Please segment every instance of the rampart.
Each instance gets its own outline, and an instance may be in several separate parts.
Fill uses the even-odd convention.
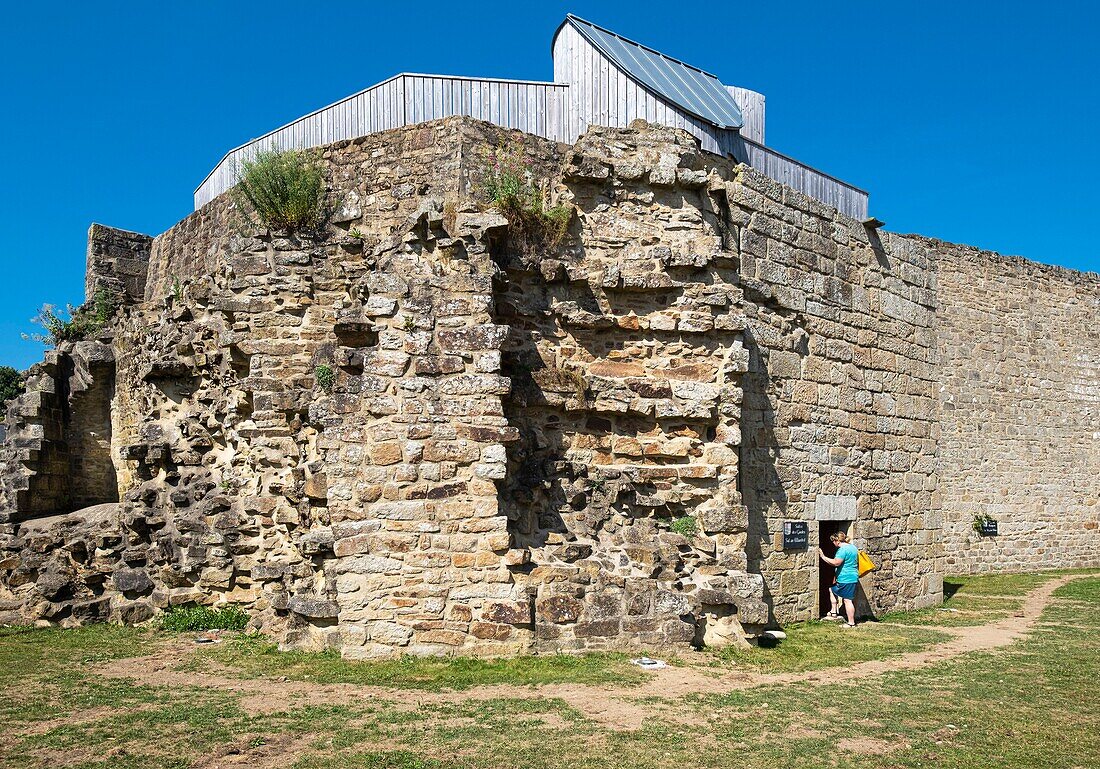
[[[939,281],[937,320],[938,325],[941,492],[945,514],[944,538],[950,572],[976,572],[1004,569],[1022,571],[1058,567],[1094,567],[1100,565],[1100,334],[1100,274],[1078,272],[937,241],[921,241],[934,253]],[[976,520],[987,517],[997,523],[997,536],[983,536],[975,527]]]
[[[750,169],[702,152],[687,133],[638,123],[628,129],[593,128],[572,147],[460,117],[331,144],[323,155],[334,214],[316,238],[249,226],[228,195],[218,198],[149,243],[133,233],[92,229],[89,287],[125,277],[127,300],[102,338],[52,351],[10,409],[0,485],[6,503],[0,529],[0,608],[11,620],[74,623],[100,618],[137,622],[173,605],[237,603],[288,646],[338,647],[346,657],[744,643],[771,623],[816,617],[823,588],[815,549],[822,531],[847,529],[881,566],[863,582],[867,612],[938,603],[945,571],[974,563],[975,546],[956,536],[972,496],[1003,481],[962,482],[976,463],[996,463],[949,392],[983,398],[965,363],[986,353],[962,342],[984,333],[1004,349],[1005,371],[1017,361],[1036,368],[1034,407],[1043,410],[1047,473],[1060,473],[1061,515],[1036,502],[981,509],[1004,515],[1005,545],[980,543],[987,567],[1037,565],[1016,557],[1026,522],[1042,507],[1067,545],[1026,546],[1051,565],[1096,563],[1095,463],[1096,336],[1084,336],[1073,367],[1048,365],[1043,352],[1070,345],[1073,327],[1096,314],[1095,294],[1064,288],[1093,279],[983,256],[1017,276],[1056,275],[1037,340],[1018,341],[1022,322],[992,330],[967,314],[998,305],[1020,288],[996,276],[968,279],[972,261],[944,259],[961,248],[871,229]],[[560,249],[536,244],[476,196],[491,152],[503,142],[520,150],[535,181],[574,214]],[[1051,405],[1071,389],[1082,405],[1077,413]],[[784,543],[783,531],[804,524],[806,544]],[[1002,449],[1021,474],[1026,451]],[[1007,396],[995,413],[1015,418]],[[961,298],[945,305],[945,284]],[[989,298],[962,300],[963,289]]]

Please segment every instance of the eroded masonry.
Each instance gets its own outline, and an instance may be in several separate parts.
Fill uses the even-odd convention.
[[[826,532],[845,528],[881,565],[862,584],[870,611],[929,606],[940,601],[945,570],[1100,565],[1098,278],[872,228],[743,166],[704,152],[687,132],[637,123],[627,129],[591,128],[573,147],[459,117],[330,144],[323,152],[329,190],[340,206],[318,237],[249,230],[224,194],[155,239],[94,225],[89,236],[87,292],[106,285],[126,298],[108,331],[96,340],[60,346],[29,372],[29,391],[11,404],[1,453],[0,610],[6,622],[144,621],[170,605],[234,603],[288,646],[339,648],[345,657],[742,643],[769,624],[817,616],[823,592],[815,545]],[[535,250],[476,196],[488,149],[505,142],[518,146],[555,201],[575,207],[569,233],[560,249]],[[985,514],[1001,522],[998,536],[979,536],[971,522]]]

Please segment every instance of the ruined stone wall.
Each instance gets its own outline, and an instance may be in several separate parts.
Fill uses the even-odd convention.
[[[512,438],[500,401],[511,385],[501,374],[500,348],[506,329],[493,323],[491,240],[508,224],[500,215],[483,214],[460,193],[467,186],[467,169],[485,163],[485,153],[508,133],[456,121],[444,161],[414,163],[413,157],[378,165],[352,207],[341,216],[345,227],[365,230],[388,218],[396,225],[363,245],[364,258],[346,266],[349,284],[342,300],[331,304],[335,342],[322,353],[338,374],[330,397],[316,402],[309,412],[318,429],[318,459],[308,494],[323,501],[330,522],[335,559],[329,565],[344,654],[352,658],[465,651],[500,653],[526,649],[530,638],[527,599],[508,570],[510,543],[506,520],[498,506],[496,480],[504,475],[505,442]],[[429,170],[448,185],[429,189],[414,176]],[[532,146],[553,158],[556,145],[531,138]],[[425,152],[439,146],[440,138],[421,135]],[[349,178],[364,180],[360,168],[348,168]]]
[[[238,603],[288,646],[339,648],[348,657],[743,643],[767,624],[814,617],[819,599],[817,547],[822,527],[844,522],[881,568],[863,581],[870,611],[927,606],[941,599],[943,573],[960,561],[955,543],[945,558],[943,509],[951,504],[947,532],[960,521],[957,502],[992,496],[1017,525],[1042,513],[1067,544],[1053,555],[1084,564],[1095,550],[1095,355],[1095,331],[1071,354],[1072,328],[1097,315],[1092,280],[1020,265],[1004,276],[997,260],[944,260],[944,245],[877,232],[750,169],[703,152],[685,132],[637,124],[628,129],[593,128],[571,148],[459,117],[336,143],[322,150],[332,217],[319,234],[271,232],[248,222],[228,195],[217,199],[148,244],[147,277],[100,340],[49,354],[9,413],[9,438],[0,449],[0,614],[67,624],[100,617],[138,622],[171,605]],[[490,154],[509,142],[549,200],[572,210],[568,234],[558,247],[476,198]],[[1026,475],[1027,488],[1054,489],[1066,504],[1060,516],[1035,502],[1007,507],[1003,490],[1036,455],[1063,483]],[[1045,292],[1054,326],[1036,327],[1009,296]],[[978,404],[1010,463],[994,467],[970,414]],[[1020,401],[1007,365],[991,362],[993,349],[1035,366]],[[809,524],[809,548],[783,550],[781,532],[793,521]],[[112,231],[93,229],[93,253],[111,253]],[[990,564],[1018,564],[1012,547],[988,550]],[[1082,403],[1077,417],[1055,411],[1055,397]],[[91,263],[108,278],[124,257]],[[991,469],[974,482],[973,456]],[[1006,313],[1015,320],[1009,334],[994,319]],[[144,241],[121,234],[138,255]]]
[[[442,231],[444,200],[457,197],[467,127],[457,120],[335,144],[324,153],[335,210],[330,233],[315,239],[254,232],[224,197],[208,206],[154,243],[147,304],[168,307],[126,347],[138,352],[120,362],[128,382],[149,381],[155,388],[129,387],[127,413],[151,413],[151,420],[121,430],[137,484],[126,498],[124,521],[142,521],[165,510],[173,582],[165,592],[168,603],[210,599],[247,602],[268,626],[287,626],[287,643],[343,647],[347,656],[381,656],[409,650],[427,653],[504,640],[500,628],[483,641],[471,633],[471,609],[497,593],[507,540],[503,518],[494,519],[493,446],[501,425],[499,394],[503,385],[495,367],[489,314],[490,284],[478,223],[451,209],[453,237]],[[330,389],[317,380],[320,367],[336,374]]]
[[[947,570],[958,573],[1006,569],[1015,571],[1100,565],[1100,277],[936,241],[920,241],[934,254],[939,278],[938,328],[941,380],[938,396],[940,415],[940,478]],[[981,536],[972,529],[975,516],[989,516],[998,523],[998,536]]]
[[[113,396],[113,354],[109,344],[94,340],[73,343],[68,342],[47,353],[44,361],[26,371],[26,391],[10,402],[5,420],[6,439],[0,451],[0,523],[53,515],[104,502],[117,501],[118,493],[114,462],[111,452],[111,404]]]
[[[93,616],[135,619],[183,602],[243,604],[259,626],[295,645],[343,647],[348,656],[522,649],[531,614],[505,566],[510,546],[506,519],[497,513],[495,480],[504,471],[506,428],[499,398],[509,384],[499,373],[499,329],[492,324],[490,236],[508,223],[463,201],[470,174],[507,132],[454,120],[362,138],[324,150],[334,212],[328,231],[315,237],[268,232],[248,224],[224,197],[154,241],[144,304],[128,308],[113,329],[116,383],[109,437],[118,477],[117,542],[94,559],[74,544],[89,533],[80,516],[57,519],[57,540],[15,529],[4,532],[3,549],[18,554],[6,585],[24,617],[71,623]],[[39,467],[29,473],[32,483],[44,484],[51,476]],[[47,500],[58,514],[73,509],[73,501]],[[322,366],[336,373],[330,388],[318,380]]]
[[[57,352],[10,414],[24,421],[11,430],[12,474],[26,476],[5,502],[6,517],[67,513],[92,498],[73,491],[72,477],[83,487],[106,487],[98,458],[112,456],[117,474],[117,542],[92,559],[88,548],[73,544],[88,534],[86,524],[66,518],[52,545],[41,532],[14,528],[1,532],[5,551],[28,554],[6,582],[26,617],[66,622],[92,614],[120,618],[147,617],[154,609],[187,602],[244,604],[259,625],[303,644],[341,643],[335,628],[335,577],[324,568],[333,544],[323,486],[310,469],[323,452],[309,407],[328,396],[316,386],[316,365],[330,359],[340,342],[335,316],[366,297],[355,288],[375,253],[404,246],[406,220],[421,206],[423,195],[451,193],[459,185],[459,124],[401,130],[327,148],[336,229],[321,237],[290,237],[253,228],[221,198],[153,242],[145,303],[127,307],[112,329],[114,358],[109,377],[59,372],[72,357]],[[89,270],[108,276],[123,257],[105,245],[114,231],[93,227]],[[346,232],[362,207],[370,213],[358,238]],[[79,446],[79,468],[68,468],[70,441]],[[114,383],[109,421],[102,425],[103,403]],[[45,462],[42,447],[63,450],[65,457]],[[35,492],[58,485],[57,494]]]
[[[0,452],[0,524],[16,522],[66,509],[69,503],[69,456],[65,438],[65,425],[69,411],[67,399],[68,381],[72,367],[71,361],[63,351],[49,351],[42,362],[34,365],[24,373],[25,392],[10,401],[5,418],[5,440]]]
[[[578,243],[556,259],[509,257],[497,309],[511,329],[505,360],[515,386],[505,408],[522,438],[512,446],[504,498],[521,541],[534,542],[532,579],[551,573],[556,581],[542,592],[567,594],[581,620],[571,628],[548,628],[558,643],[622,636],[629,626],[654,636],[659,624],[647,612],[654,598],[633,599],[634,583],[672,591],[664,602],[708,614],[733,613],[743,625],[761,622],[754,600],[762,594],[780,622],[816,616],[818,598],[817,529],[820,521],[846,519],[859,545],[873,553],[881,568],[863,582],[872,612],[929,605],[941,600],[943,564],[936,497],[934,401],[934,275],[927,251],[900,237],[881,239],[871,230],[750,170],[702,153],[676,131],[646,127],[626,131],[594,128],[576,144],[561,185],[578,208]],[[785,521],[809,522],[811,547],[784,553],[779,539]],[[681,537],[671,525],[687,516],[695,521],[700,536]],[[676,619],[665,614],[663,633],[677,632]]]
[[[82,342],[74,345],[70,355],[71,365],[67,385],[67,404],[64,437],[68,452],[68,509],[75,509],[118,501],[119,493],[115,456],[112,451],[112,404],[115,394],[114,352],[108,342]]]
[[[760,577],[747,571],[745,513],[737,488],[741,379],[748,361],[741,334],[745,326],[733,248],[719,210],[727,195],[729,166],[713,166],[685,135],[664,129],[632,131],[594,129],[576,145],[563,172],[558,199],[576,206],[576,221],[568,247],[554,258],[512,238],[503,246],[496,315],[509,329],[503,360],[513,386],[504,406],[509,422],[518,432],[500,489],[515,543],[523,548],[531,568],[520,578],[534,595],[535,646],[547,648],[589,648],[630,643],[660,646],[694,641],[717,645],[762,626],[768,619]]]
[[[142,300],[144,296],[150,255],[153,239],[149,236],[92,223],[89,230],[85,277],[85,298],[91,300],[98,289],[105,288],[128,303]]]

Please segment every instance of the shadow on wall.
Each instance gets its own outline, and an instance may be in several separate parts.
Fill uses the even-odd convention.
[[[870,245],[880,267],[889,271],[891,267],[889,258],[885,248],[881,240],[877,229],[867,227],[866,231],[868,235]]]
[[[777,467],[779,448],[775,434],[776,416],[769,394],[771,379],[759,344],[756,340],[750,327],[743,332],[743,343],[749,354],[749,368],[742,378],[743,402],[741,418],[742,440],[738,473],[739,489],[748,514],[748,538],[746,549],[749,573],[764,574],[765,558],[764,549],[769,538],[768,512],[776,509],[781,516],[787,511],[788,498]],[[764,599],[771,615],[769,621],[774,622],[774,600],[766,578],[764,584]]]
[[[116,375],[113,360],[90,360],[80,369],[80,380],[72,390],[70,398],[71,408],[67,417],[66,440],[69,447],[71,474],[71,506],[74,510],[94,505],[119,501],[117,472],[111,452],[112,440],[112,404],[114,400]]]
[[[566,534],[568,527],[559,512],[567,497],[559,467],[565,452],[559,414],[550,403],[562,400],[562,392],[547,392],[534,378],[547,369],[538,352],[536,342],[541,333],[534,317],[548,315],[550,307],[545,283],[540,281],[528,292],[517,287],[515,279],[497,279],[494,291],[493,322],[508,326],[508,336],[502,348],[501,374],[511,380],[511,393],[502,399],[506,423],[519,431],[518,439],[506,444],[507,474],[498,484],[502,512],[506,514],[513,547],[543,547],[552,533]],[[507,241],[492,243],[492,256],[505,277],[509,269],[525,274],[535,269],[522,252]],[[598,312],[593,295],[584,304]],[[555,390],[568,390],[568,383],[563,381]]]
[[[504,400],[504,412],[508,424],[519,429],[519,439],[507,444],[508,473],[502,484],[502,496],[514,547],[543,547],[551,533],[566,534],[569,529],[558,511],[567,503],[567,491],[563,484],[563,475],[559,467],[566,452],[559,417],[549,408],[544,394],[534,379],[533,372],[539,370],[541,362],[534,350],[533,334],[512,330],[510,344],[518,347],[503,356],[502,373],[512,380],[512,394]]]
[[[93,341],[64,345],[46,355],[46,360],[32,368],[29,376],[35,384],[11,403],[7,419],[8,444],[27,451],[25,458],[18,459],[11,453],[11,476],[4,481],[14,490],[11,509],[2,512],[9,520],[18,521],[70,513],[85,507],[118,501],[117,473],[111,451],[112,432],[111,411],[115,387],[114,359],[109,346]]]

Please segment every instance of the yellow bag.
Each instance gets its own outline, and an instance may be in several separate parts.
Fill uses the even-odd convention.
[[[877,568],[876,564],[872,560],[866,553],[861,550],[858,550],[858,560],[857,562],[858,576],[862,578],[864,576]]]

